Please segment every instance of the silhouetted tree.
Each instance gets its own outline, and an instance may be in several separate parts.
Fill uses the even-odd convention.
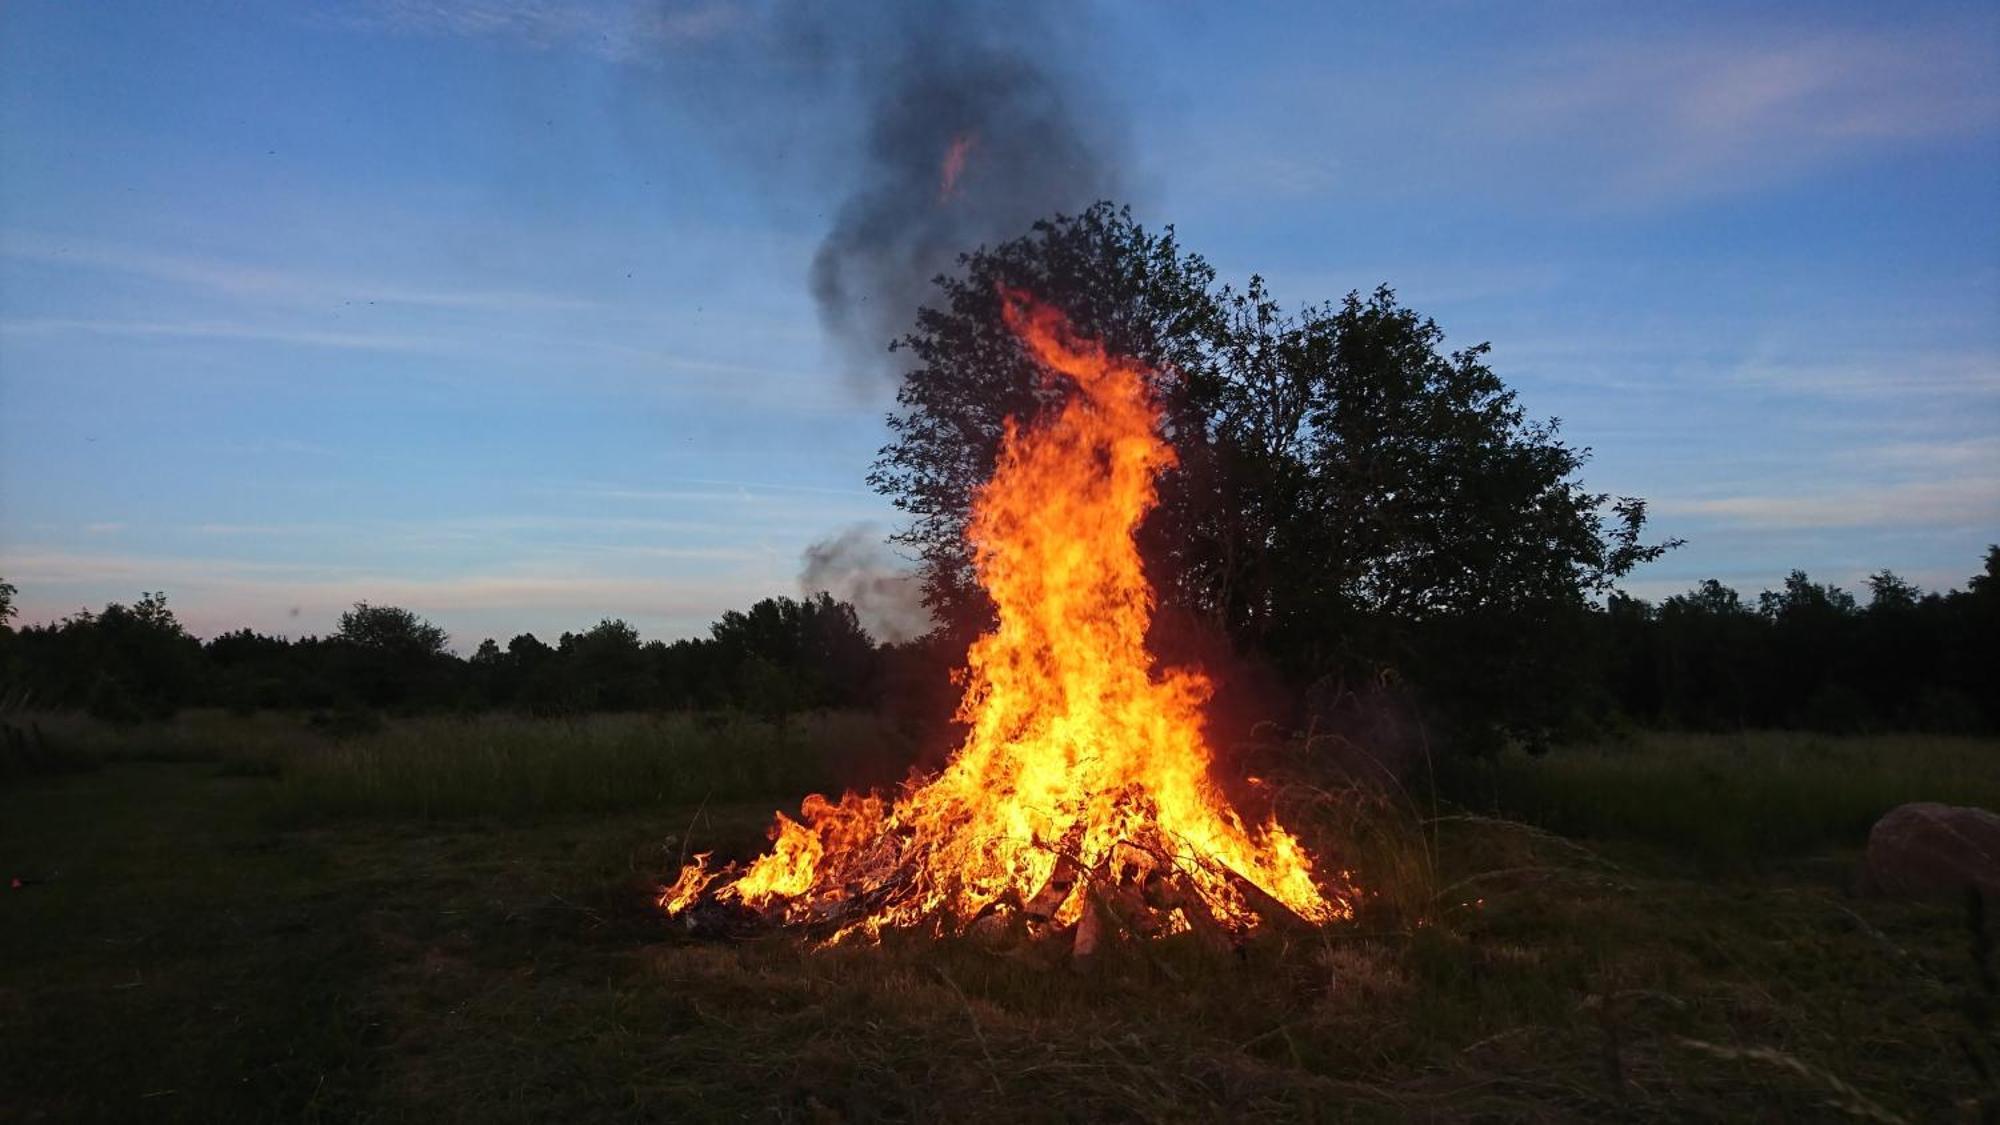
[[[1957,713],[1962,708],[1980,716],[1986,729],[2000,728],[2000,545],[1988,546],[1982,572],[1969,579],[1966,590],[1947,595],[1937,607],[1938,627],[1945,673],[1940,677],[1958,700],[1944,703]]]
[[[360,702],[376,707],[397,706],[436,700],[447,669],[447,633],[437,626],[401,607],[371,605],[363,600],[341,615],[334,639],[344,652],[344,681]]]
[[[1840,730],[1856,729],[1866,724],[1865,708],[1842,664],[1853,656],[1841,643],[1858,617],[1859,607],[1853,595],[1837,587],[1813,583],[1804,571],[1793,570],[1780,591],[1764,591],[1759,597],[1759,612],[1773,625],[1773,677],[1780,698],[1799,702],[1796,709],[1784,718],[1788,724]]]
[[[322,707],[330,704],[336,693],[317,666],[318,643],[298,644],[281,637],[267,636],[245,628],[216,636],[203,647],[210,670],[209,700],[237,710],[297,707]]]
[[[670,643],[655,642],[646,646],[646,654],[653,671],[656,694],[664,706],[687,709],[727,705],[730,698],[726,677],[718,667],[713,654],[714,642],[706,639],[680,639]]]
[[[941,749],[952,740],[934,736],[959,699],[948,673],[958,652],[944,632],[901,645],[873,646],[848,606],[829,597],[775,598],[721,616],[707,637],[641,644],[635,628],[614,618],[550,646],[525,633],[501,647],[489,638],[465,661],[438,647],[442,632],[403,611],[374,607],[343,635],[289,639],[240,628],[200,645],[186,633],[159,593],[134,603],[80,611],[53,624],[0,631],[0,693],[7,705],[89,710],[108,719],[136,720],[196,704],[249,709],[334,709],[329,730],[343,721],[339,707],[359,703],[415,710],[478,706],[552,714],[627,708],[742,708],[776,716],[818,707],[879,707]],[[2000,549],[1989,549],[1982,570],[1959,591],[1926,592],[1886,570],[1868,577],[1868,604],[1797,571],[1753,603],[1712,578],[1655,606],[1616,592],[1579,611],[1586,623],[1569,698],[1649,724],[1698,729],[1799,726],[1832,731],[1901,730],[1972,732],[2000,730]],[[1343,690],[1319,716],[1324,731],[1361,718],[1369,739],[1379,739],[1394,687],[1374,699]],[[1426,625],[1418,619],[1409,652],[1422,656]],[[1491,619],[1543,628],[1519,613]],[[1239,665],[1224,674],[1225,687],[1246,670]]]
[[[753,709],[779,714],[805,708],[858,704],[865,699],[874,680],[874,646],[861,626],[852,606],[823,592],[798,601],[784,596],[762,600],[745,612],[728,611],[711,628],[713,656],[736,698]]]
[[[1767,625],[1734,589],[1710,578],[1688,593],[1666,598],[1656,616],[1660,709],[1652,715],[1639,710],[1640,717],[1698,729],[1726,729],[1765,724],[1769,699],[1762,686]],[[1627,711],[1636,710],[1628,700]]]
[[[1414,676],[1467,738],[1500,729],[1541,730],[1558,724],[1573,707],[1591,596],[1668,546],[1643,544],[1644,502],[1589,493],[1573,480],[1588,454],[1559,442],[1555,422],[1530,423],[1485,359],[1485,346],[1445,353],[1439,327],[1399,304],[1389,289],[1286,315],[1255,278],[1243,293],[1216,286],[1212,267],[1179,247],[1171,228],[1156,236],[1107,203],[1038,225],[1028,236],[963,257],[963,276],[940,279],[939,298],[898,346],[912,358],[871,483],[911,517],[901,538],[919,554],[931,610],[961,642],[990,621],[991,607],[973,581],[963,533],[974,491],[991,473],[1006,417],[1031,417],[1063,391],[1045,386],[1001,319],[999,287],[1023,288],[1062,308],[1081,331],[1150,366],[1178,463],[1160,478],[1160,504],[1141,529],[1141,547],[1163,604],[1273,658],[1299,681],[1331,676],[1371,681],[1386,667]]]
[[[16,646],[11,623],[16,614],[14,599],[17,593],[16,587],[0,577],[0,704],[17,701],[8,699],[7,695],[17,689],[21,677],[17,665]]]
[[[1871,724],[1903,728],[1919,721],[1917,713],[1925,706],[1927,688],[1938,681],[1938,638],[1923,607],[1924,596],[1917,587],[1885,569],[1868,578],[1870,593],[1868,605],[1860,612],[1851,665],[1859,696]]]
[[[636,629],[621,619],[605,619],[583,634],[563,634],[557,651],[565,658],[570,697],[576,710],[630,710],[644,705],[652,693],[649,672]]]
[[[444,654],[449,639],[445,631],[408,610],[391,606],[378,606],[362,601],[341,615],[335,637],[343,642],[372,651],[412,657],[428,657]]]
[[[1864,608],[1851,594],[1794,570],[1780,589],[1762,592],[1753,607],[1720,581],[1707,580],[1690,593],[1669,598],[1647,617],[1628,613],[1615,598],[1606,606],[1607,667],[1622,671],[1610,684],[1618,707],[1638,721],[1688,728],[1799,727],[1835,732],[1914,729],[1947,732],[1990,730],[2000,725],[2000,711],[1991,700],[1996,685],[1991,667],[2000,657],[1999,624],[1976,576],[1962,592],[1927,593],[1886,569],[1868,577],[1870,599]],[[1653,669],[1653,683],[1645,683],[1645,668]]]
[[[534,714],[550,714],[562,711],[567,705],[555,649],[530,633],[513,636],[508,645],[505,664],[497,672],[502,683],[501,694],[517,707]]]
[[[202,672],[200,643],[188,635],[167,605],[164,593],[148,592],[132,605],[109,603],[100,614],[84,609],[50,626],[22,630],[17,638],[28,701],[44,705],[84,708],[102,717],[124,721],[164,716],[194,701]]]

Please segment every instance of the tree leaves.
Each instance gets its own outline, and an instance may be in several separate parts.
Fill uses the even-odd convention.
[[[1391,665],[1426,675],[1435,695],[1473,695],[1424,638],[1455,645],[1473,619],[1484,644],[1502,638],[1491,660],[1560,670],[1561,660],[1527,660],[1526,647],[1551,645],[1550,623],[1571,620],[1621,576],[1676,544],[1643,542],[1644,500],[1589,493],[1574,479],[1589,453],[1561,443],[1557,422],[1531,422],[1488,361],[1486,344],[1447,352],[1442,328],[1399,302],[1388,286],[1287,314],[1257,276],[1241,291],[1217,284],[1212,266],[1181,248],[1172,229],[1152,234],[1125,210],[1103,202],[1080,214],[1039,222],[1025,237],[963,256],[961,274],[937,279],[938,302],[921,310],[898,349],[912,359],[870,481],[912,518],[899,537],[922,559],[928,605],[951,634],[967,639],[990,621],[991,610],[972,578],[963,534],[974,492],[991,472],[1005,418],[1031,418],[1050,397],[1000,318],[997,286],[1026,289],[1063,309],[1081,331],[1152,367],[1179,463],[1165,473],[1140,541],[1161,600],[1285,666],[1296,678],[1373,674]],[[1511,631],[1489,624],[1499,615],[1521,624]]]

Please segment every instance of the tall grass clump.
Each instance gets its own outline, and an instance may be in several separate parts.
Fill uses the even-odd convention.
[[[191,710],[172,718],[135,723],[112,722],[75,712],[19,711],[0,715],[0,756],[26,760],[31,767],[20,773],[65,773],[124,763],[179,763],[210,762],[262,772],[272,769],[276,761],[299,740],[299,723],[295,717],[277,713],[237,715],[211,710]]]
[[[1858,846],[1881,814],[1902,803],[1922,800],[2000,809],[2000,743],[1987,739],[1915,735],[1829,736],[1787,732],[1747,732],[1727,735],[1644,733],[1628,742],[1562,749],[1537,757],[1517,753],[1458,766],[1449,782],[1457,797],[1470,807],[1494,810],[1566,835],[1639,841],[1669,847],[1708,865],[1732,866],[1834,846]]]
[[[414,719],[392,722],[374,734],[318,743],[286,757],[278,785],[279,808],[298,818],[354,816],[429,819],[494,815],[524,817],[694,804],[705,800],[794,799],[813,789],[838,788],[851,757],[877,755],[900,739],[891,726],[866,715],[826,714],[771,720],[738,715],[601,715],[570,719],[499,717]]]

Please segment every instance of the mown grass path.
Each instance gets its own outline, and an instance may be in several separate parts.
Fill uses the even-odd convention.
[[[0,1012],[7,1062],[0,1083],[0,1105],[27,1119],[146,1117],[183,1120],[344,1114],[367,1101],[381,1026],[370,1014],[368,976],[374,960],[361,927],[375,887],[331,878],[324,849],[259,829],[251,791],[263,781],[216,777],[213,765],[145,764],[14,786],[0,800],[0,874],[25,882],[0,897]]]
[[[606,912],[643,910],[643,887],[624,894],[606,879],[625,840],[661,861],[658,828],[631,822],[510,833],[476,825],[436,829],[371,826],[297,832],[269,828],[264,779],[230,776],[212,763],[145,763],[16,785],[0,796],[0,865],[25,884],[0,896],[0,1119],[344,1120],[449,1106],[459,1091],[426,1089],[423,1060],[433,1039],[463,1032],[504,1056],[507,1039],[534,1036],[542,1015],[532,1010],[542,978],[574,973],[601,982],[601,960],[661,935],[650,915],[612,935]],[[526,1007],[515,1027],[464,1028],[459,1011],[469,995],[497,989],[520,995]],[[463,1105],[505,1100],[528,1074],[508,1067]],[[565,907],[551,886],[596,902]]]

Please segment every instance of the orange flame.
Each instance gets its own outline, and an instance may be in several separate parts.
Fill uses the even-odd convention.
[[[1300,841],[1273,820],[1248,825],[1212,784],[1200,714],[1210,683],[1192,669],[1153,674],[1144,640],[1154,603],[1133,534],[1155,501],[1154,478],[1176,458],[1158,432],[1160,417],[1143,367],[1075,334],[1064,315],[1022,293],[1002,291],[1006,322],[1049,377],[1073,384],[1064,404],[1033,425],[1008,419],[995,473],[976,495],[969,532],[977,574],[998,608],[998,626],[971,646],[959,718],[970,726],[968,738],[938,775],[908,784],[893,805],[879,796],[807,797],[798,822],[780,814],[772,830],[773,848],[742,871],[712,871],[701,856],[661,898],[676,913],[711,895],[792,922],[836,922],[835,938],[902,926],[954,931],[995,913],[1058,926],[1080,920],[1101,891],[1118,889],[1149,907],[1162,931],[1184,930],[1204,918],[1235,934],[1254,928],[1274,900],[1308,921],[1352,916],[1345,886],[1323,890]]]
[[[965,132],[954,137],[946,151],[940,167],[940,180],[939,200],[942,204],[954,195],[968,158],[977,141],[977,133]]]

